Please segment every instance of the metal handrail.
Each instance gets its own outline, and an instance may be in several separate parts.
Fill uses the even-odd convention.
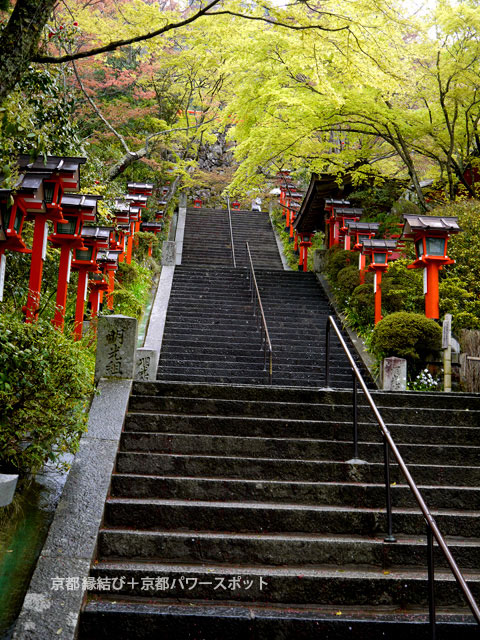
[[[261,321],[262,337],[262,344],[264,351],[264,370],[267,371],[267,352],[268,354],[268,378],[269,384],[272,384],[273,370],[273,350],[264,313],[263,307],[258,287],[254,269],[253,262],[248,242],[246,242],[246,250],[249,267],[249,288],[252,294],[252,302],[254,305],[254,314],[257,318],[256,308],[257,310],[257,303],[260,313],[259,317]]]
[[[232,222],[230,204],[230,198],[228,194],[227,197],[227,205],[229,224],[231,241],[232,255],[233,267],[236,268],[236,261],[234,243]]]
[[[476,621],[480,626],[480,610],[438,527],[396,445],[379,412],[377,407],[333,317],[329,315],[326,327],[325,376],[326,387],[329,386],[330,329],[332,325],[352,368],[354,383],[354,409],[353,413],[354,429],[354,455],[358,457],[358,435],[356,409],[356,384],[358,380],[379,425],[383,434],[387,514],[387,542],[395,542],[392,530],[392,511],[390,489],[389,462],[389,450],[391,450],[411,490],[424,517],[427,527],[428,588],[429,596],[429,618],[432,640],[436,639],[435,624],[434,569],[433,552],[433,537],[434,537],[466,599]]]

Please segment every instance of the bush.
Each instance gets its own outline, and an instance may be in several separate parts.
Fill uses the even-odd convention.
[[[113,293],[115,313],[131,317],[140,318],[143,310],[143,305],[135,296],[132,292],[124,288],[116,288]]]
[[[354,289],[360,285],[360,273],[357,266],[352,265],[343,268],[338,272],[336,284],[336,289],[339,299],[342,304],[350,297]]]
[[[402,311],[421,313],[424,306],[424,301],[422,277],[422,270],[418,269],[407,269],[408,260],[397,260],[389,263],[389,268],[382,278],[382,307],[386,313],[392,313]]]
[[[119,263],[117,272],[116,277],[120,283],[126,286],[130,285],[134,283],[138,280],[140,276],[140,271],[139,266],[134,260],[129,264],[123,262]]]
[[[346,267],[353,265],[358,265],[358,253],[353,251],[348,251],[336,247],[329,249],[326,253],[326,273],[333,284],[335,284],[339,272]]]
[[[61,458],[64,453],[73,453],[77,450],[80,437],[86,426],[86,405],[93,388],[93,374],[88,355],[82,343],[76,343],[55,329],[50,323],[40,319],[34,324],[25,324],[18,317],[3,315],[0,320],[0,472],[9,470],[23,473],[39,471],[48,459],[60,467],[64,466]]]
[[[348,319],[354,328],[364,330],[373,325],[374,321],[374,294],[372,284],[363,284],[356,287],[352,293],[345,310]]]
[[[393,356],[405,358],[412,370],[411,375],[419,371],[426,356],[430,353],[440,348],[442,332],[441,328],[435,321],[420,314],[404,312],[398,312],[390,315],[379,322],[374,329],[371,342],[372,351],[380,358]]]

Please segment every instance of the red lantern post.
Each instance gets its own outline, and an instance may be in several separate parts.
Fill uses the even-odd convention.
[[[68,285],[70,277],[72,250],[76,248],[84,248],[81,232],[85,222],[95,222],[97,211],[97,203],[101,196],[89,195],[76,195],[64,195],[62,199],[62,209],[66,223],[56,222],[54,228],[54,232],[49,238],[53,246],[60,247],[60,259],[55,312],[53,323],[56,328],[63,332]]]
[[[308,272],[308,250],[312,245],[311,239],[314,234],[309,232],[300,232],[301,241],[300,242],[300,254],[298,268],[299,271]]]
[[[79,249],[75,249],[72,265],[72,269],[78,271],[78,280],[76,304],[74,333],[76,341],[81,338],[83,330],[84,307],[87,294],[88,276],[89,273],[99,273],[97,261],[97,254],[100,249],[108,249],[110,236],[112,229],[111,227],[84,227],[82,231],[82,237],[85,248]]]
[[[363,251],[366,255],[370,255],[372,259],[371,263],[367,269],[374,272],[375,315],[375,325],[382,319],[381,308],[382,301],[381,288],[382,275],[388,270],[388,261],[396,247],[396,241],[385,239],[368,239],[363,242]]]
[[[417,215],[410,215],[404,214],[404,220],[403,237],[414,240],[416,254],[416,260],[407,268],[423,268],[424,274],[425,313],[427,318],[439,319],[439,271],[446,265],[455,263],[447,255],[447,245],[449,236],[461,232],[457,217],[440,217]]]
[[[21,236],[24,222],[27,213],[22,196],[31,193],[27,190],[22,190],[20,185],[16,194],[7,189],[0,189],[0,301],[3,300],[6,264],[6,258],[5,251],[9,250],[22,253],[31,253],[31,249],[27,248]]]
[[[360,283],[364,285],[365,281],[366,257],[363,251],[363,242],[374,237],[381,223],[371,223],[356,221],[347,221],[346,226],[348,230],[347,232],[354,244],[352,248],[355,251],[359,252],[359,261]]]
[[[43,269],[43,264],[46,253],[48,228],[48,221],[65,223],[62,213],[61,200],[64,192],[78,191],[80,184],[80,164],[85,163],[87,158],[72,158],[51,156],[39,157],[36,161],[32,162],[29,156],[24,155],[19,157],[19,170],[34,178],[41,178],[43,187],[43,197],[39,200],[34,199],[30,203],[32,207],[28,214],[35,218],[29,285],[29,291],[26,304],[23,308],[27,324],[35,321],[38,315]]]

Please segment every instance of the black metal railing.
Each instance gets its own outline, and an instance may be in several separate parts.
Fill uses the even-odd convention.
[[[353,384],[353,441],[354,460],[358,461],[358,424],[357,383],[358,381],[380,427],[383,439],[386,499],[387,531],[385,542],[396,542],[393,532],[392,506],[390,482],[390,462],[389,457],[391,451],[412,492],[425,520],[427,531],[427,561],[428,583],[429,619],[432,640],[436,640],[436,631],[434,557],[433,551],[435,539],[443,554],[456,580],[462,591],[476,621],[480,626],[480,610],[460,570],[457,565],[449,548],[408,469],[387,427],[384,422],[347,345],[333,317],[329,315],[326,326],[325,379],[326,386],[329,387],[330,377],[330,329],[333,328],[352,368]]]
[[[231,197],[227,196],[227,206],[229,223],[230,235],[231,243],[232,255],[232,259],[233,267],[236,268],[236,262],[235,251],[233,233],[232,220],[231,215],[230,202],[230,198]]]
[[[247,263],[249,272],[249,290],[251,290],[254,315],[260,323],[262,347],[264,352],[264,370],[267,372],[269,384],[272,384],[273,370],[273,351],[260,295],[255,274],[252,258],[248,242],[246,242]]]

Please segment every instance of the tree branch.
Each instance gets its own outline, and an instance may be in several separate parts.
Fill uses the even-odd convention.
[[[259,16],[252,16],[227,10],[215,11],[204,14],[209,16],[218,15],[229,15],[248,20],[264,22],[273,26],[279,26],[293,30],[310,30],[315,29],[328,32],[350,31],[350,26],[346,25],[346,26],[334,28],[324,27],[318,24],[308,25],[293,25],[269,19]]]
[[[206,12],[220,2],[220,0],[212,0],[211,2],[188,18],[175,23],[169,23],[162,27],[154,31],[138,36],[121,40],[113,41],[107,45],[72,54],[66,54],[62,56],[53,56],[37,54],[31,57],[31,62],[57,64],[85,58],[113,51],[120,47],[151,39],[175,29],[188,25],[204,15],[210,15]]]

